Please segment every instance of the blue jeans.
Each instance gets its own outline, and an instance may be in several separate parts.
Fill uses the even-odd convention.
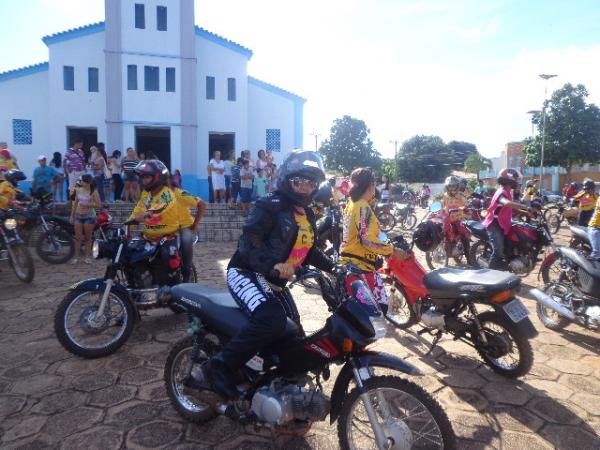
[[[96,188],[99,194],[101,202],[103,203],[105,202],[104,187],[104,175],[97,175],[99,176],[94,176],[94,179],[96,184]]]
[[[592,251],[589,257],[595,259],[600,259],[600,228],[592,227],[588,227],[588,232],[592,248]]]
[[[487,228],[487,232],[490,244],[492,248],[492,253],[490,258],[489,267],[491,269],[501,269],[505,268],[504,253],[504,244],[505,238],[504,231],[495,219]]]

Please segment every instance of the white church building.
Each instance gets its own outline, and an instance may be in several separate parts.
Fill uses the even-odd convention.
[[[280,163],[287,152],[302,147],[304,98],[248,75],[247,66],[253,52],[241,45],[196,26],[193,0],[105,0],[105,21],[42,37],[49,50],[49,61],[0,74],[0,141],[6,141],[26,174],[31,178],[38,154],[64,153],[76,137],[84,138],[84,148],[103,141],[109,156],[116,149],[136,148],[140,152],[152,151],[173,170],[181,169],[184,187],[206,198],[208,193],[207,164],[214,150],[235,151],[238,157],[242,150],[250,149],[254,159],[258,149],[272,149],[276,163]]]

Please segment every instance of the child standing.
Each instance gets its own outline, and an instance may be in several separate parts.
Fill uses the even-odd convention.
[[[255,191],[256,198],[260,198],[266,194],[266,187],[267,179],[265,175],[265,170],[261,168],[262,169],[258,169],[257,177],[254,179],[254,183]]]
[[[244,159],[242,163],[242,167],[240,171],[240,193],[242,208],[243,212],[248,212],[250,208],[253,186],[253,181],[254,177],[253,172],[250,167],[250,160]]]

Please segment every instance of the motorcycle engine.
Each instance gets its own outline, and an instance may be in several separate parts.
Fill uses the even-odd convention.
[[[589,322],[589,324],[593,326],[600,327],[600,306],[591,306],[586,308],[585,313]]]
[[[442,330],[445,330],[446,326],[445,319],[445,314],[435,311],[432,307],[422,314],[421,319],[423,323],[426,327],[431,328]]]
[[[510,261],[508,265],[510,272],[518,275],[521,274],[526,274],[529,270],[529,264],[526,258],[522,257],[523,256],[518,256]]]
[[[328,397],[315,389],[306,389],[296,385],[287,384],[282,386],[274,383],[271,386],[258,389],[252,399],[251,409],[261,421],[265,422],[272,425],[283,425],[293,420],[319,421],[324,420],[330,409],[330,401]]]

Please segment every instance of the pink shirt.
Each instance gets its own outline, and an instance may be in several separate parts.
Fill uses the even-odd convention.
[[[512,212],[511,208],[503,207],[500,201],[500,197],[505,197],[507,200],[512,201],[512,195],[509,189],[505,187],[499,187],[493,196],[489,207],[487,211],[488,213],[483,222],[483,224],[487,229],[493,222],[496,218],[505,235],[509,233],[511,225]],[[498,214],[494,216],[494,213],[499,206]]]

